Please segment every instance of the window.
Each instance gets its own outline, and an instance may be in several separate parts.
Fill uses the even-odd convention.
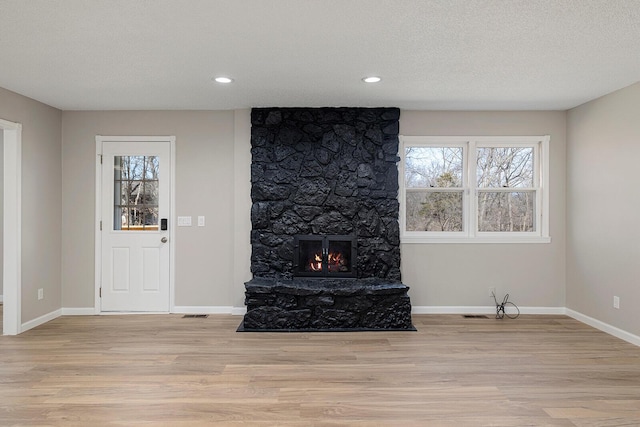
[[[401,222],[403,243],[440,242],[505,242],[549,242],[548,223],[548,156],[549,136],[523,137],[433,137],[403,136],[401,140]]]
[[[159,157],[153,156],[115,156],[114,161],[114,230],[131,231],[158,231],[158,181]]]

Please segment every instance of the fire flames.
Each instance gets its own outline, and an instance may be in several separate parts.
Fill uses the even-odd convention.
[[[321,254],[316,253],[312,262],[311,260],[309,267],[311,271],[321,271],[322,269],[322,259]]]
[[[346,264],[346,260],[342,253],[338,252],[329,252],[327,258],[327,267],[329,272],[338,272],[347,270]],[[313,257],[309,264],[309,270],[316,272],[322,272],[322,253],[316,253]]]

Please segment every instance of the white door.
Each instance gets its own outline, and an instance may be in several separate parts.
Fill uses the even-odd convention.
[[[101,209],[101,250],[102,254],[100,302],[102,312],[168,312],[170,307],[170,255],[169,232],[171,157],[171,143],[169,139],[153,141],[138,140],[112,141],[102,136]]]

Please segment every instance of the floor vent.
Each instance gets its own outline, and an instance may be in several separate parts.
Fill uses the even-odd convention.
[[[182,317],[185,318],[208,318],[209,315],[207,314],[186,314]]]
[[[488,316],[484,315],[463,315],[464,318],[477,319],[488,319]]]

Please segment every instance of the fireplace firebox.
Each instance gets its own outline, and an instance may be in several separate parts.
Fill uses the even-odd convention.
[[[330,277],[357,278],[356,262],[357,256],[357,242],[355,236],[343,235],[299,235],[294,237],[294,248],[293,271],[294,276],[325,278]]]

